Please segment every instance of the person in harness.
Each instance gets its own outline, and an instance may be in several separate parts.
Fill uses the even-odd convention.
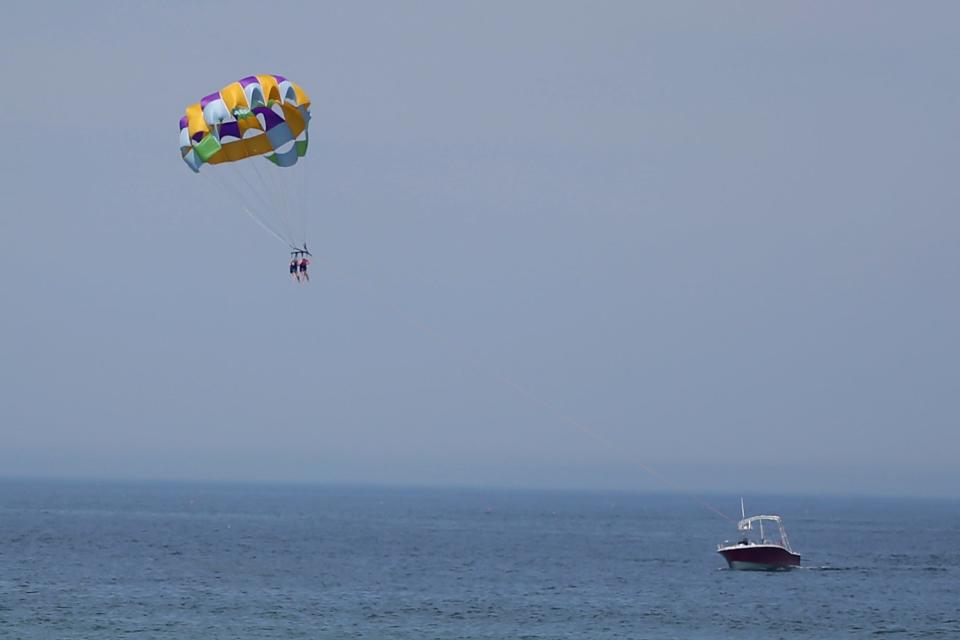
[[[306,256],[302,256],[299,261],[299,278],[303,281],[309,282],[309,275],[307,270],[309,265],[310,261]]]

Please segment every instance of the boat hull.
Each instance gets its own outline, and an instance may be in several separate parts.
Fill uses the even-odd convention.
[[[740,570],[769,571],[788,570],[800,566],[801,556],[791,552],[781,546],[767,544],[765,545],[739,545],[723,548],[718,551],[728,563],[729,569]]]

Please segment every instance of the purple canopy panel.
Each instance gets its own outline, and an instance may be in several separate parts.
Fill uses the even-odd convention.
[[[257,107],[252,110],[257,116],[263,116],[264,130],[268,131],[279,124],[285,121],[275,112],[271,109],[266,107]]]
[[[208,95],[201,99],[200,104],[202,110],[211,102],[221,99],[220,93],[216,92]]]
[[[221,139],[226,136],[233,137],[239,139],[243,138],[237,122],[227,122],[220,125],[219,131]]]

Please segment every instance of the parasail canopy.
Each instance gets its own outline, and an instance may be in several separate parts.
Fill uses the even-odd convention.
[[[215,164],[240,161],[251,157],[263,155],[279,166],[292,166],[307,150],[310,100],[306,93],[296,84],[279,75],[254,75],[237,81],[187,107],[180,121],[180,147],[183,160],[196,172],[203,163]]]

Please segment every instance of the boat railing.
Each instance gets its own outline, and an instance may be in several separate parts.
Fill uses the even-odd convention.
[[[741,534],[736,542],[726,541],[718,546],[718,548],[737,546],[748,546],[768,544],[781,546],[790,551],[790,545],[781,517],[774,515],[758,515],[744,518],[738,523],[737,527]],[[764,523],[768,523],[768,527],[764,528]]]

